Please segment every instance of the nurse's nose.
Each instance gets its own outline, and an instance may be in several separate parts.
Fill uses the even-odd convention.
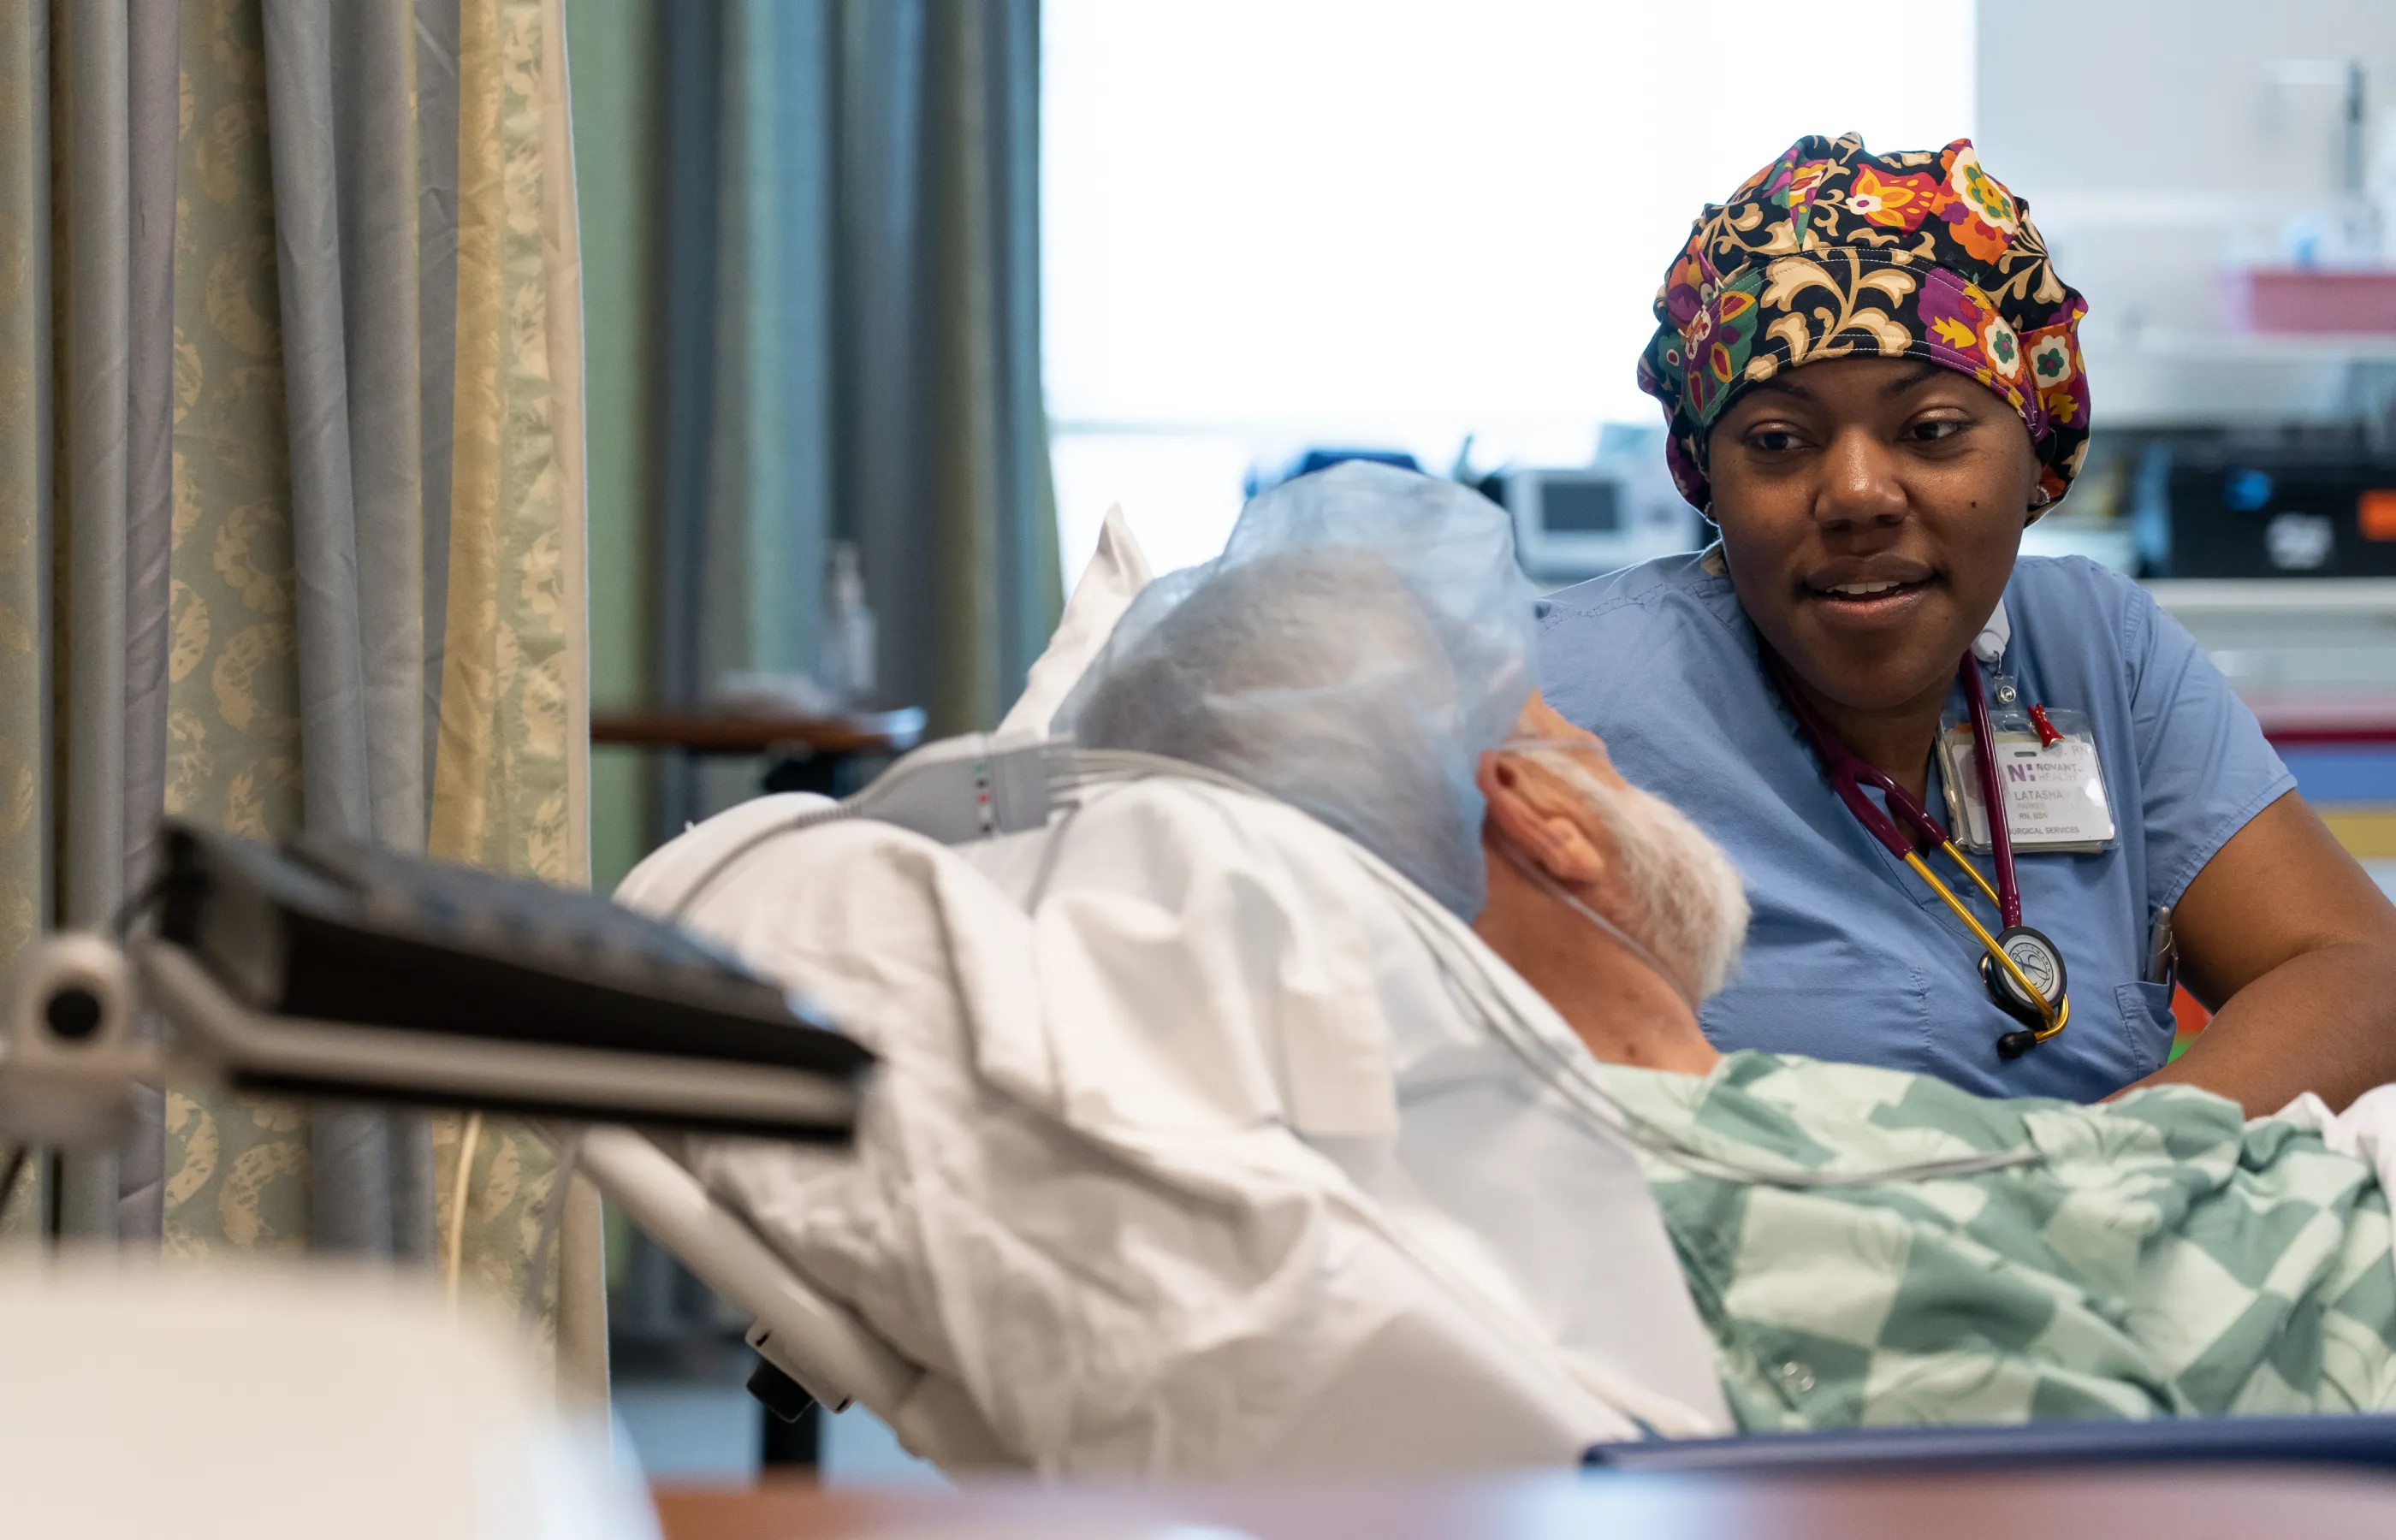
[[[1898,474],[1897,458],[1880,435],[1859,425],[1835,432],[1819,462],[1821,478],[1816,489],[1814,513],[1817,524],[1827,529],[1900,524],[1907,515],[1910,502]]]

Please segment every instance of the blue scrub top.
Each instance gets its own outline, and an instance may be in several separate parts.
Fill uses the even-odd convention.
[[[2019,559],[2004,597],[2013,633],[2003,664],[2028,701],[2084,711],[2093,728],[2120,837],[2109,852],[2017,856],[2025,923],[2057,941],[2065,955],[2072,1016],[2064,1032],[2008,1064],[1995,1054],[1996,1039],[2017,1025],[1989,1000],[1977,968],[1981,949],[1932,891],[1858,825],[1834,795],[1796,724],[1760,670],[1755,635],[1728,581],[1694,554],[1652,562],[1561,591],[1542,604],[1540,668],[1546,699],[1566,719],[1599,734],[1627,779],[1678,804],[1726,850],[1743,874],[1753,911],[1744,959],[1731,983],[1702,1010],[1703,1029],[1718,1047],[1776,1050],[1930,1073],[1979,1094],[2100,1099],[2163,1065],[2175,1036],[2167,987],[2142,982],[2155,919],[2237,830],[2296,784],[2253,717],[2186,631],[2134,583],[2085,559]],[[1926,803],[1943,819],[1943,792],[1935,766]]]

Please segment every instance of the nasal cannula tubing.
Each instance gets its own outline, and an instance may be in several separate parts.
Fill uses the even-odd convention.
[[[1652,951],[1572,893],[1517,847],[1512,839],[1500,835],[1496,843],[1500,853],[1525,878],[1613,939],[1663,982],[1695,1013],[1699,1008],[1700,1001],[1675,970],[1667,967]]]
[[[1481,1018],[1530,1069],[1601,1126],[1685,1169],[1790,1188],[1828,1188],[1940,1177],[1958,1177],[2037,1163],[2038,1152],[2025,1148],[1851,1172],[1775,1169],[1702,1149],[1648,1122],[1617,1099],[1597,1075],[1598,1062],[1574,1039],[1575,1054],[1528,1020],[1485,971],[1485,961],[1445,929],[1461,923],[1384,862],[1351,841],[1347,853],[1395,898],[1414,932],[1439,959],[1444,973],[1475,997]],[[1271,794],[1229,775],[1160,755],[1124,750],[1071,751],[1058,790],[1077,790],[1096,785],[1163,777],[1179,778],[1271,803]],[[686,918],[699,893],[765,842],[858,813],[838,804],[826,804],[752,835],[711,863],[671,911],[676,922]],[[1650,951],[1585,904],[1564,893],[1568,907],[1627,949],[1685,1001],[1689,992]],[[1508,850],[1508,857],[1520,867],[1527,857]],[[1532,740],[1515,739],[1506,749],[1527,747]],[[1549,879],[1548,892],[1561,892]]]
[[[1478,997],[1479,1014],[1502,1042],[1571,1103],[1599,1123],[1667,1162],[1703,1174],[1798,1188],[1821,1188],[1972,1175],[2035,1164],[2042,1157],[2027,1148],[1857,1171],[1834,1172],[1773,1168],[1700,1148],[1675,1135],[1653,1125],[1619,1101],[1596,1074],[1599,1062],[1582,1047],[1575,1054],[1526,1019],[1487,973],[1481,958],[1448,934],[1440,922],[1446,910],[1431,911],[1430,901],[1370,855],[1358,849],[1351,854],[1398,899],[1417,935],[1441,958],[1444,972]]]
[[[1464,984],[1468,969],[1484,999],[1479,1015],[1532,1070],[1595,1121],[1657,1156],[1692,1171],[1790,1188],[1830,1188],[1938,1177],[1958,1177],[2034,1164],[2041,1157],[2030,1148],[1954,1157],[1856,1172],[1778,1170],[1707,1151],[1647,1122],[1617,1099],[1593,1072],[1598,1062],[1585,1051],[1572,1055],[1523,1018],[1501,990],[1484,976],[1480,959],[1448,935],[1440,921],[1456,923],[1455,918],[1377,856],[1350,842],[1350,856],[1397,899],[1418,936],[1442,959],[1443,972]],[[1231,777],[1156,755],[1123,753],[1105,765],[1094,754],[1085,763],[1084,784],[1165,776],[1197,780],[1234,792],[1271,802],[1270,795]],[[1685,993],[1648,949],[1627,937],[1617,926],[1565,895],[1574,910],[1628,946],[1631,953],[1685,998]]]

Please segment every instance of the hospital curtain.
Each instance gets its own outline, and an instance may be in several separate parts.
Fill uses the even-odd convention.
[[[841,498],[855,510],[866,574],[883,626],[885,675],[928,710],[937,734],[992,726],[1021,687],[1062,606],[1039,355],[1038,192],[1039,9],[1035,0],[921,0],[910,5],[851,0],[843,9],[838,68],[841,216],[835,259],[843,365]]]
[[[0,8],[0,958],[12,958],[52,916],[54,902],[50,741],[51,498],[54,457],[49,372],[51,328],[47,18],[19,6]],[[28,1167],[15,1191],[0,1195],[0,1227],[19,1238],[34,1229],[39,1170]]]
[[[569,883],[585,880],[579,307],[559,0],[40,0],[0,11],[0,942],[12,949],[43,925],[99,923],[152,867],[151,832],[162,811],[253,835],[349,835]],[[169,1091],[123,1159],[69,1155],[52,1202],[61,1229],[194,1255],[309,1247],[429,1263],[455,1217],[471,1275],[508,1294],[518,1289],[551,1170],[539,1142],[500,1122],[480,1132],[463,1211],[451,1210],[459,1121]]]
[[[656,694],[664,700],[697,699],[728,669],[806,670],[817,664],[829,542],[856,541],[877,622],[879,696],[927,708],[935,734],[994,724],[1045,643],[1061,603],[1039,361],[1037,134],[1039,31],[1037,0],[702,0],[662,7],[659,342]]]

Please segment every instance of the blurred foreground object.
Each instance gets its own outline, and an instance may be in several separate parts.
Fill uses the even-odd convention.
[[[358,1097],[710,1128],[774,1137],[845,1142],[871,1055],[777,987],[674,928],[588,894],[337,840],[302,840],[272,844],[167,821],[168,865],[120,938],[76,931],[44,937],[26,952],[12,981],[0,1066],[0,1139],[75,1147],[118,1145],[132,1127],[135,1084],[222,1083],[239,1091]],[[165,1046],[140,1040],[133,1021],[143,1005],[158,1010],[174,1034]],[[154,903],[155,931],[139,924]]]
[[[451,1316],[430,1289],[339,1270],[232,1268],[204,1273],[113,1266],[97,1260],[0,1270],[0,1356],[8,1393],[0,1399],[0,1503],[10,1534],[103,1540],[316,1540],[336,1534],[353,1540],[643,1540],[658,1531],[635,1484],[611,1471],[604,1427],[569,1425],[498,1331]]]
[[[945,1492],[827,1491],[784,1481],[749,1491],[659,1491],[657,1505],[666,1540],[844,1540],[902,1535],[1006,1540],[1037,1534],[1085,1540],[1194,1540],[1195,1536],[1303,1540],[1324,1535],[1373,1535],[1387,1540],[1442,1540],[1504,1535],[1526,1540],[1617,1534],[1697,1540],[1936,1534],[1942,1540],[2110,1540],[2123,1535],[2167,1535],[2182,1540],[2291,1534],[2320,1540],[2385,1536],[2396,1521],[2396,1485],[2377,1476],[2248,1467],[2191,1471],[2009,1471],[1854,1475],[1829,1480],[1792,1474],[1688,1478],[1608,1473],[1586,1479],[1543,1474],[1452,1484],[1056,1492],[1007,1486]]]

